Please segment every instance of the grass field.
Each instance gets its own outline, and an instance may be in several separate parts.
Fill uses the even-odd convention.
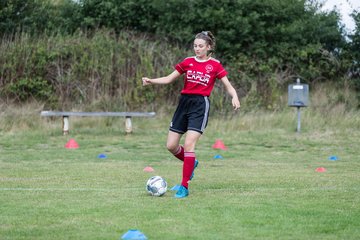
[[[71,131],[69,136],[61,136],[61,119],[41,119],[37,116],[2,117],[0,121],[0,239],[118,239],[130,229],[137,229],[151,239],[360,239],[360,116],[358,112],[338,115],[317,115],[306,109],[303,114],[301,134],[296,133],[295,112],[290,110],[280,113],[263,113],[241,114],[225,118],[212,118],[204,135],[197,146],[197,157],[200,162],[190,186],[190,196],[185,199],[173,199],[174,192],[169,190],[163,197],[150,197],[145,190],[145,184],[148,178],[154,175],[162,175],[167,181],[170,188],[180,182],[182,164],[168,153],[165,146],[169,116],[161,115],[153,119],[133,119],[134,134],[124,135],[124,119],[107,119],[75,118],[71,120]],[[229,149],[225,151],[211,149],[216,139],[221,139]],[[80,144],[80,149],[67,149],[63,146],[71,137]],[[147,166],[153,167],[156,172],[149,173],[142,170]],[[317,167],[324,167],[327,172],[315,172]],[[96,156],[103,153],[108,157],[102,160]],[[330,156],[338,156],[337,162],[329,160]],[[224,159],[213,159],[216,154],[222,155]]]

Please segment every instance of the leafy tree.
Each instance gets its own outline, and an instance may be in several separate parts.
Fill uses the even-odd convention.
[[[29,0],[25,1],[19,0],[2,0],[0,3],[0,36],[12,34],[19,32],[26,32],[34,34],[40,34],[47,31],[50,32],[61,32],[72,33],[78,28],[81,16],[79,12],[80,5],[71,0],[60,0],[55,3],[50,0]]]
[[[151,1],[143,0],[125,0],[121,1],[113,0],[80,0],[81,12],[82,17],[83,21],[81,25],[85,29],[95,29],[104,27],[113,29],[118,32],[125,29],[129,29],[147,32],[151,27],[151,20],[153,17],[154,13],[152,9]]]
[[[350,40],[351,40],[348,46],[349,48],[348,52],[349,56],[350,64],[349,76],[353,85],[354,89],[356,90],[358,99],[360,100],[360,50],[359,52],[360,46],[360,12],[356,11],[352,11],[354,12],[350,15],[353,17],[355,24],[355,29],[353,33],[349,35]]]
[[[355,11],[350,15],[353,17],[355,24],[355,29],[353,33],[349,35],[349,37],[351,40],[351,42],[349,44],[349,48],[351,53],[354,66],[353,69],[353,74],[357,76],[358,77],[360,77],[360,50],[359,52],[360,46],[360,12]]]
[[[57,32],[65,34],[72,34],[76,31],[81,28],[81,23],[83,20],[81,12],[81,7],[76,1],[70,0],[57,0],[55,4],[50,0],[50,4],[48,5],[49,9],[48,10],[50,14],[50,18],[46,27],[46,30],[50,32]]]
[[[330,55],[335,57],[336,51],[344,46],[344,34],[343,27],[339,26],[339,13],[335,11],[328,12],[320,12],[321,5],[315,0],[311,1],[303,0],[269,0],[265,1],[259,0],[225,0],[221,1],[213,0],[170,0],[166,1],[160,0],[141,0],[137,1],[129,0],[120,1],[112,0],[101,1],[97,0],[84,0],[80,1],[82,7],[83,26],[89,29],[93,28],[106,27],[114,29],[119,32],[126,28],[154,34],[158,36],[180,44],[190,46],[194,34],[204,30],[210,30],[217,36],[218,42],[217,49],[218,57],[225,59],[229,63],[241,59],[243,55],[260,64],[253,71],[261,72],[266,71],[271,72],[277,69],[283,69],[287,72],[295,73],[308,79],[332,78],[336,71],[332,64]]]
[[[4,0],[0,2],[0,34],[10,34],[14,33],[18,31],[35,31],[35,29],[44,29],[48,18],[47,5],[40,1],[36,0],[20,1],[22,0]]]

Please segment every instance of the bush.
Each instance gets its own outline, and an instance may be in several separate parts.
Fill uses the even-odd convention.
[[[54,100],[54,92],[52,86],[45,80],[39,77],[30,79],[28,78],[21,78],[14,82],[9,83],[3,91],[3,95],[4,94],[19,100],[20,101],[26,101],[32,98],[38,100],[46,102]]]

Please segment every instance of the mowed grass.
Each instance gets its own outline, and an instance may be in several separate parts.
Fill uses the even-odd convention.
[[[124,119],[113,119],[71,118],[71,135],[61,136],[61,119],[27,119],[31,124],[17,124],[19,129],[3,124],[0,139],[0,239],[118,239],[131,228],[142,232],[150,239],[359,239],[360,233],[360,156],[360,122],[359,113],[352,113],[327,120],[307,110],[303,113],[302,130],[300,134],[295,133],[296,121],[295,112],[290,110],[282,113],[266,113],[240,114],[225,118],[211,118],[206,132],[199,141],[196,153],[200,163],[190,184],[190,196],[185,199],[175,199],[170,188],[180,183],[183,165],[166,151],[165,144],[170,116],[162,115],[152,119],[133,119],[134,133],[130,135],[124,134]],[[150,197],[145,190],[145,182],[153,175],[163,176],[168,181],[169,191],[162,197]],[[71,137],[80,144],[80,149],[67,149],[63,146]],[[216,139],[221,139],[228,148],[227,151],[212,149]],[[148,165],[156,170],[151,173],[142,171]],[[324,167],[327,172],[315,172],[317,167]],[[330,161],[329,156],[337,156],[340,160]],[[106,154],[106,159],[97,158],[100,153]],[[224,159],[214,159],[214,155],[221,155]]]

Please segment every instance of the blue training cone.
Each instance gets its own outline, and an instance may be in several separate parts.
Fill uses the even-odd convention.
[[[104,154],[100,154],[99,153],[98,158],[102,159],[106,159],[108,157]]]
[[[222,159],[224,158],[220,155],[216,155],[215,154],[214,159]]]
[[[330,155],[329,160],[334,161],[335,161],[340,159],[336,156],[331,156]]]
[[[126,232],[126,233],[122,235],[121,239],[128,240],[146,240],[148,239],[143,233],[138,230],[134,229],[130,229],[130,230]]]

